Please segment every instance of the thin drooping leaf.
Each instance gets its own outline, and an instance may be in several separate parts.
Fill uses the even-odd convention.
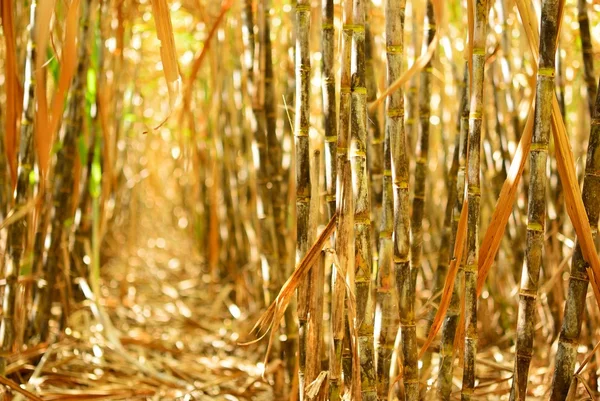
[[[433,341],[442,324],[451,300],[455,280],[463,253],[467,228],[468,206],[468,200],[465,196],[460,216],[455,244],[453,252],[453,257],[448,270],[439,306],[431,326],[428,336],[419,353],[419,358],[421,358]]]
[[[17,72],[17,55],[15,38],[13,20],[13,1],[3,1],[1,3],[1,16],[5,47],[5,82],[6,88],[5,119],[5,145],[11,176],[13,187],[16,183],[17,165],[16,141],[17,129],[17,118],[21,113],[22,103],[22,88],[19,83]]]
[[[160,51],[162,66],[168,89],[169,97],[169,110],[166,117],[158,126],[154,127],[155,130],[160,128],[169,118],[176,104],[181,90],[181,77],[180,77],[172,25],[168,5],[166,0],[152,0],[152,10],[156,25],[156,30],[158,38],[161,44]]]

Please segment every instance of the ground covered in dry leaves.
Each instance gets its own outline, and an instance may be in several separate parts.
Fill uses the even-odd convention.
[[[108,256],[102,267],[101,295],[98,307],[92,300],[94,295],[88,291],[89,299],[74,307],[65,333],[53,345],[41,344],[36,348],[12,357],[7,372],[22,378],[22,387],[44,400],[271,400],[269,386],[261,379],[263,346],[240,347],[237,342],[246,341],[257,316],[249,316],[230,301],[231,286],[214,284],[194,246],[186,217],[174,217],[173,204],[176,197],[174,189],[161,188],[161,174],[153,179],[139,181],[129,200],[127,230],[116,230],[117,234],[108,235],[103,247],[103,254]],[[27,399],[32,397],[17,395],[13,399]]]

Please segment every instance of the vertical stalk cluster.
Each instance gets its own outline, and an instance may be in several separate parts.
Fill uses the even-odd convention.
[[[483,106],[483,88],[486,51],[486,38],[488,7],[488,0],[476,0],[475,5],[475,13],[473,39],[472,71],[469,123],[467,171],[468,215],[468,223],[466,245],[465,280],[465,335],[464,368],[462,395],[462,400],[470,400],[474,391],[475,377],[475,363],[477,344],[477,296],[476,291],[479,245],[479,228],[481,191],[480,184],[480,161]]]
[[[73,171],[77,157],[77,141],[84,125],[84,108],[80,106],[85,103],[85,92],[89,59],[88,43],[90,30],[91,8],[92,0],[86,0],[81,3],[81,20],[78,53],[78,62],[69,95],[69,105],[66,112],[64,126],[64,134],[61,140],[62,144],[57,154],[57,160],[54,173],[54,186],[53,190],[54,214],[51,220],[51,232],[48,257],[43,267],[42,278],[39,283],[34,301],[33,312],[33,321],[34,333],[43,342],[48,336],[48,325],[52,303],[55,298],[55,285],[58,274],[59,268],[64,268],[63,253],[63,247],[68,246],[65,240],[69,237],[72,227],[71,223],[74,216],[74,198],[72,194],[74,187],[74,176]]]
[[[554,95],[555,54],[558,30],[559,0],[543,0],[542,5],[539,54],[539,66],[537,74],[535,117],[530,153],[530,172],[528,202],[528,214],[525,261],[521,275],[517,329],[516,353],[513,379],[510,400],[525,400],[528,381],[529,368],[533,353],[533,343],[535,331],[536,304],[544,243],[546,216],[546,174],[552,110],[552,102]]]
[[[13,208],[23,208],[32,195],[32,186],[30,182],[30,176],[33,171],[35,159],[34,151],[35,79],[35,67],[36,49],[34,45],[36,28],[37,0],[32,0],[30,7],[27,47],[23,88],[23,106],[20,125],[20,141],[17,158],[17,180],[16,187],[13,193]],[[8,227],[5,252],[4,273],[6,284],[2,301],[2,319],[0,325],[0,340],[2,356],[0,360],[0,374],[4,374],[4,370],[6,366],[6,355],[12,351],[15,341],[15,308],[17,285],[25,249],[27,248],[27,233],[30,221],[29,217],[23,217]]]
[[[399,89],[388,96],[386,104],[386,129],[389,133],[391,152],[391,170],[393,186],[393,206],[394,212],[393,235],[393,254],[395,281],[398,297],[400,326],[402,343],[402,358],[404,362],[403,380],[407,399],[412,400],[418,399],[418,359],[416,337],[416,327],[413,301],[410,289],[412,285],[409,256],[410,252],[409,177],[408,154],[406,135],[404,127],[404,92]],[[388,85],[394,82],[401,76],[403,57],[403,38],[405,1],[393,2],[386,3],[386,42],[387,64],[387,79]]]
[[[261,0],[257,11],[258,33],[258,44],[255,48],[254,87],[253,110],[256,124],[254,132],[254,159],[257,178],[257,213],[259,221],[261,252],[262,256],[265,299],[268,304],[275,298],[279,289],[279,261],[276,244],[274,215],[273,210],[273,192],[271,183],[273,158],[269,146],[269,136],[273,137],[275,127],[273,115],[273,86],[272,65],[268,66],[270,60],[269,17],[269,6],[266,0]],[[269,117],[267,117],[267,106],[269,109]]]
[[[340,399],[342,386],[340,382],[343,370],[343,386],[349,389],[351,380],[351,357],[348,332],[349,328],[349,322],[345,313],[345,275],[352,269],[353,263],[352,255],[353,247],[353,206],[350,162],[348,158],[348,144],[350,135],[351,89],[351,59],[353,31],[352,26],[352,10],[353,4],[351,0],[344,0],[343,5],[343,22],[340,70],[340,98],[338,134],[336,146],[336,207],[338,214],[336,233],[335,249],[340,266],[335,266],[332,273],[332,333],[334,354],[331,366],[330,391],[330,400],[335,401]]]
[[[365,65],[365,0],[354,0],[353,9],[353,45],[352,49],[351,114],[351,141],[349,154],[351,165],[353,196],[354,200],[354,243],[355,247],[354,260],[356,305],[356,321],[358,337],[358,352],[361,370],[360,376],[362,397],[365,401],[376,400],[373,331],[374,314],[371,293],[372,252],[371,235],[371,210],[366,156],[367,150],[367,95]]]

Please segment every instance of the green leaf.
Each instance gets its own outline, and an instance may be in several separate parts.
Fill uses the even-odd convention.
[[[31,186],[34,186],[39,180],[39,176],[37,170],[33,169],[35,170],[31,170],[29,174],[29,182]]]
[[[77,146],[79,154],[79,156],[82,166],[86,166],[88,162],[88,151],[86,142],[85,138],[83,135],[79,136],[77,142]]]
[[[55,142],[53,146],[52,145],[51,154],[53,155],[57,154],[63,147],[63,145],[62,141],[58,140],[60,141]]]

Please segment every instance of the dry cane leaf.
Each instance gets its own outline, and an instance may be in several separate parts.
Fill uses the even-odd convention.
[[[477,285],[477,297],[481,294],[487,276],[495,259],[496,254],[498,250],[509,218],[512,212],[520,179],[523,173],[526,162],[526,157],[529,153],[533,129],[534,117],[534,111],[533,104],[531,103],[528,118],[514,157],[510,165],[508,176],[503,185],[491,219],[490,223],[482,241],[479,254],[478,278]]]
[[[565,197],[565,205],[569,216],[575,229],[580,246],[585,260],[589,263],[590,267],[587,271],[595,296],[597,302],[600,308],[600,283],[598,280],[600,277],[600,261],[595,246],[590,225],[584,205],[575,170],[575,163],[568,139],[557,99],[555,94],[553,99],[552,130],[556,148],[557,167],[561,180]]]
[[[426,52],[421,55],[413,64],[410,68],[406,71],[381,94],[378,98],[368,105],[368,109],[370,113],[373,113],[382,102],[391,94],[397,90],[409,80],[417,73],[421,71],[430,60],[437,46],[440,36],[439,30],[435,35],[431,42],[428,46]],[[442,11],[443,2],[439,1],[434,1],[434,13],[437,19],[442,16],[443,10]]]
[[[16,149],[17,123],[17,116],[21,115],[22,101],[22,88],[19,83],[18,79],[17,68],[15,35],[14,34],[12,1],[1,1],[1,12],[2,26],[5,42],[5,71],[4,71],[6,83],[5,128],[5,144],[6,154],[10,167],[11,177],[13,186],[16,185],[17,161]]]
[[[534,120],[534,97],[531,98],[527,122],[509,171],[508,176],[504,183],[500,194],[488,229],[485,234],[480,250],[478,272],[477,295],[481,294],[485,281],[496,255],[509,217],[514,203],[518,184],[523,172],[526,160],[525,156],[529,153]],[[524,0],[517,0],[517,4],[529,41],[530,49],[536,61],[538,57],[539,36],[536,16]],[[559,23],[558,32],[560,32],[560,26],[562,22],[563,4],[561,2],[559,12]],[[537,71],[537,62],[533,67],[533,79]],[[531,85],[535,85],[536,80],[532,79]]]
[[[169,12],[169,8],[166,0],[152,0],[152,9],[156,24],[156,30],[158,38],[160,42],[160,52],[163,70],[169,93],[169,110],[166,117],[158,126],[154,127],[154,130],[159,129],[169,118],[179,98],[181,87],[181,80],[177,60],[177,56],[171,20]]]
[[[9,212],[4,220],[0,224],[0,230],[4,229],[12,224],[22,218],[30,212],[32,211],[35,206],[37,201],[40,199],[40,195],[30,199],[25,205],[18,209],[13,209]]]
[[[468,201],[465,197],[460,216],[455,244],[453,254],[454,255],[449,267],[445,282],[441,299],[439,306],[433,321],[427,338],[419,353],[419,359],[423,356],[435,337],[441,326],[450,302],[454,288],[454,284],[464,249],[467,228],[468,206]]]
[[[244,343],[239,343],[239,345],[248,345],[258,342],[270,332],[269,342],[266,353],[264,364],[267,365],[269,353],[277,331],[279,324],[290,301],[302,278],[306,275],[317,259],[326,242],[335,230],[337,216],[336,212],[327,225],[301,261],[297,266],[290,278],[285,282],[275,300],[271,303],[267,309],[260,317],[251,332],[256,332],[265,331],[260,337],[255,340]]]
[[[50,22],[53,12],[55,4],[54,0],[39,2],[36,13],[36,25],[37,29],[36,44],[37,49],[35,63],[35,77],[36,81],[35,90],[35,97],[37,106],[36,113],[37,128],[35,131],[35,136],[36,148],[42,176],[44,177],[47,171],[48,160],[49,156],[49,148],[52,142],[52,133],[47,129],[49,120],[46,92],[46,68],[47,63],[46,59],[47,55],[45,49],[47,49],[50,32]]]
[[[192,67],[185,89],[183,91],[183,96],[182,113],[180,119],[180,124],[183,113],[187,111],[190,105],[191,97],[194,83],[196,80],[199,70],[212,42],[212,39],[221,23],[227,11],[231,8],[233,0],[227,0],[222,5],[220,13],[214,23],[206,39],[202,48],[199,53],[195,58]]]
[[[26,390],[20,387],[18,384],[11,380],[7,378],[0,376],[0,384],[1,384],[10,388],[14,391],[21,394],[31,400],[38,401],[43,401],[42,398],[41,398]]]
[[[46,136],[42,139],[36,138],[41,175],[44,177],[47,171],[51,148],[53,141],[60,125],[65,100],[70,87],[77,63],[77,56],[76,41],[79,30],[79,8],[80,0],[73,0],[67,12],[63,51],[60,63],[61,67],[59,77],[58,87],[53,95],[51,107],[51,113],[49,117],[49,129]]]
[[[600,307],[600,260],[594,244],[589,223],[583,202],[574,166],[575,164],[557,99],[555,94],[553,98],[552,123],[552,131],[556,149],[556,156],[558,171],[563,187],[567,212],[575,229],[582,251],[584,258],[591,267],[587,270],[597,303]],[[530,25],[536,19],[532,11],[523,4],[523,0],[517,1],[522,21],[528,21]],[[539,34],[537,29],[526,31],[531,49],[536,49],[539,43]],[[559,22],[558,33],[562,22],[562,17],[564,9],[564,1],[560,1],[559,6]],[[532,51],[537,60],[538,55],[536,51]]]
[[[306,395],[310,401],[311,400],[314,399],[319,393],[323,384],[328,376],[328,371],[321,371],[317,378],[309,384],[306,387]]]

